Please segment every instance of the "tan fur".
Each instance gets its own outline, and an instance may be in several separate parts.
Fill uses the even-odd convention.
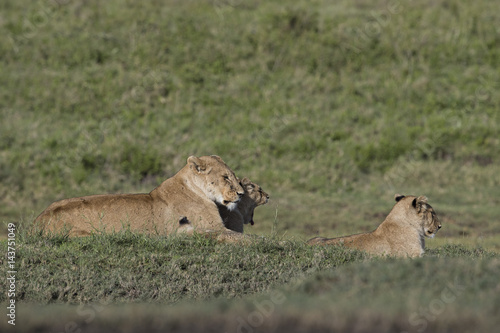
[[[253,218],[255,207],[266,204],[269,199],[269,195],[265,192],[262,189],[258,184],[254,183],[245,177],[240,181],[240,185],[244,188],[244,194],[238,203],[237,208],[231,211],[227,209],[227,207],[222,205],[218,205],[219,211],[224,223],[225,227],[231,230],[242,233],[244,228],[244,225],[249,223],[254,224]]]
[[[199,157],[191,156],[187,159],[187,165],[148,194],[133,194],[95,195],[77,198],[66,199],[53,203],[36,218],[34,227],[45,232],[69,232],[69,236],[81,236],[88,235],[93,232],[112,232],[127,228],[135,232],[166,235],[179,231],[188,231],[194,228],[202,230],[208,229],[223,233],[227,231],[220,216],[216,203],[233,210],[244,192],[232,170],[217,155]]]
[[[441,227],[441,225],[432,207],[428,204],[426,196],[411,196],[395,195],[396,203],[389,214],[376,230],[366,233],[336,238],[327,238],[317,237],[309,240],[307,243],[311,245],[327,245],[342,244],[347,247],[359,249],[367,252],[373,255],[384,255],[404,257],[416,257],[420,256],[424,253],[425,245],[425,237],[433,237]]]

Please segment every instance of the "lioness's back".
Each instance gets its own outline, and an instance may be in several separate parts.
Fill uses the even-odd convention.
[[[66,199],[61,200],[53,203],[36,218],[35,222],[35,226],[48,231],[56,231],[64,229],[71,229],[73,233],[83,234],[95,231],[114,231],[128,225],[133,229],[137,229],[147,227],[148,222],[153,223],[152,200],[149,194],[120,194],[116,195],[97,195]]]

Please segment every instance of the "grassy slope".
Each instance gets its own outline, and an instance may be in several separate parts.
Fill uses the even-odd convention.
[[[17,251],[19,278],[17,288],[19,301],[42,303],[135,302],[151,301],[172,304],[184,299],[201,300],[216,296],[227,298],[240,297],[280,286],[294,278],[316,270],[329,269],[346,263],[360,261],[362,254],[333,248],[327,249],[315,249],[300,242],[286,242],[280,245],[276,240],[265,240],[249,247],[218,245],[213,240],[202,238],[155,238],[125,233],[120,233],[113,236],[96,236],[67,241],[62,237],[29,237],[22,241],[22,247]],[[8,295],[1,294],[0,301],[4,301]]]
[[[99,332],[103,331],[161,331],[167,329],[179,331],[236,331],[241,324],[256,330],[299,331],[303,330],[392,332],[411,331],[488,331],[498,323],[496,316],[500,302],[497,290],[500,286],[497,278],[500,273],[499,255],[479,249],[469,250],[461,246],[445,246],[437,250],[430,250],[424,258],[413,260],[376,259],[366,260],[361,253],[334,247],[307,247],[301,242],[279,242],[265,239],[243,248],[236,245],[219,244],[204,238],[163,237],[153,238],[126,233],[69,240],[58,237],[30,237],[21,233],[22,244],[17,253],[17,332],[64,330],[67,323],[73,323],[85,331]],[[0,259],[0,275],[6,275],[5,259]],[[0,327],[2,331],[10,327],[2,320]],[[1,294],[0,303],[5,304],[6,295]],[[0,288],[7,288],[2,278]],[[0,250],[6,251],[3,242]]]
[[[237,173],[261,184],[273,196],[269,205],[256,209],[256,225],[247,232],[270,235],[274,225],[278,234],[299,241],[318,234],[332,236],[374,229],[391,208],[393,193],[426,194],[443,221],[443,230],[426,245],[450,257],[449,243],[500,250],[500,232],[499,113],[499,4],[493,1],[453,2],[443,0],[418,3],[402,1],[396,10],[382,1],[300,1],[290,2],[182,1],[153,2],[83,1],[20,1],[0,3],[0,196],[0,222],[15,221],[26,225],[51,202],[60,198],[100,193],[147,192],[182,167],[189,154],[219,154]],[[113,302],[141,301],[153,295],[146,291],[138,296],[125,287],[138,281],[121,281],[116,266],[123,259],[93,252],[94,244],[29,240],[22,250],[24,274],[45,269],[45,273],[27,277],[18,286],[26,288],[25,302],[87,302],[115,288],[123,293],[112,297]],[[206,260],[207,251],[215,249],[234,251],[267,269],[247,293],[265,292],[264,277],[276,277],[269,289],[292,279],[297,270],[308,270],[307,262],[315,252],[293,242],[285,252],[299,256],[286,261],[289,272],[273,270],[270,264],[282,262],[278,255],[265,255],[265,248],[280,247],[273,243],[248,250],[198,244],[201,249],[174,257],[159,251],[158,246],[185,248],[183,242],[165,243],[139,238],[120,243],[116,238],[102,239],[102,253],[128,253],[140,261],[152,246],[171,266],[184,260]],[[401,271],[410,272],[422,261],[431,280],[433,271],[444,281],[461,274],[452,267],[498,267],[496,260],[462,255],[445,263],[428,258],[403,264]],[[378,313],[383,292],[375,293],[366,313],[388,319],[401,317],[409,331],[407,317],[420,306],[425,308],[433,299],[418,282],[411,295],[424,291],[423,299],[409,305],[391,295],[389,301],[401,306],[405,316],[390,311]],[[464,301],[499,288],[491,281],[479,284],[473,280],[465,298],[452,304],[447,317],[428,324],[450,323],[462,313],[463,324],[476,313]],[[193,282],[194,292],[162,293],[165,303],[192,298],[237,297],[248,294],[237,284],[220,283],[222,291],[200,288]],[[93,268],[104,281],[107,275],[98,269],[112,269],[114,287],[77,284],[76,277],[94,278]],[[383,273],[395,271],[392,263],[381,263],[372,279],[388,286],[397,280],[397,274],[386,280]],[[324,311],[344,311],[337,301],[347,287],[341,284],[323,304]],[[286,299],[306,299],[315,304],[317,296],[285,286]],[[306,311],[293,301],[283,309],[282,323],[294,324],[289,316]],[[82,252],[93,258],[85,276],[74,271]],[[66,258],[49,265],[35,260],[52,252]],[[497,298],[485,303],[483,312],[499,311]],[[329,274],[350,275],[346,267],[317,278],[320,287]],[[211,312],[202,306],[198,312],[214,318],[219,308]],[[353,265],[356,274],[371,274],[363,266]],[[169,288],[169,282],[158,278],[156,289]],[[121,310],[106,307],[118,322]],[[357,280],[353,293],[362,293],[364,284]],[[344,253],[331,249],[330,260]],[[138,310],[148,322],[150,310]],[[328,322],[329,316],[320,314],[313,318]],[[484,332],[495,322],[484,320]],[[150,269],[162,272],[157,261]],[[323,270],[336,265],[325,261]],[[66,277],[71,288],[64,293]],[[142,273],[130,268],[127,274]],[[66,315],[76,316],[71,307]],[[238,305],[246,310],[245,299]]]

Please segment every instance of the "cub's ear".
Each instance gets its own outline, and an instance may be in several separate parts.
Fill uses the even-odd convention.
[[[417,204],[427,204],[428,202],[428,198],[425,196],[419,196],[417,199]]]
[[[240,180],[240,183],[242,186],[249,185],[252,183],[249,178],[245,177],[244,178]]]
[[[422,208],[426,208],[428,201],[427,197],[425,196],[419,196],[412,201],[412,206],[420,211],[421,211]]]
[[[211,168],[207,169],[206,163],[199,158],[195,156],[191,156],[187,159],[187,163],[191,169],[192,170],[198,173],[203,174],[207,174],[210,172]]]
[[[405,197],[405,195],[395,194],[395,198],[394,196],[396,202],[398,202]]]

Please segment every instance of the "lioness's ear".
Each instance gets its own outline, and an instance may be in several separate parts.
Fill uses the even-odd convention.
[[[201,159],[193,155],[191,156],[189,156],[187,160],[187,164],[191,165],[190,166],[190,167],[194,166],[199,165],[202,163]]]
[[[395,201],[398,202],[405,197],[405,195],[395,194]]]
[[[195,156],[190,156],[187,160],[187,162],[191,169],[199,173],[207,173],[207,175],[210,171],[210,169],[207,170],[206,165],[201,159]]]
[[[224,163],[222,159],[217,155],[211,155],[211,157],[212,157],[219,161],[219,162],[223,162]]]

